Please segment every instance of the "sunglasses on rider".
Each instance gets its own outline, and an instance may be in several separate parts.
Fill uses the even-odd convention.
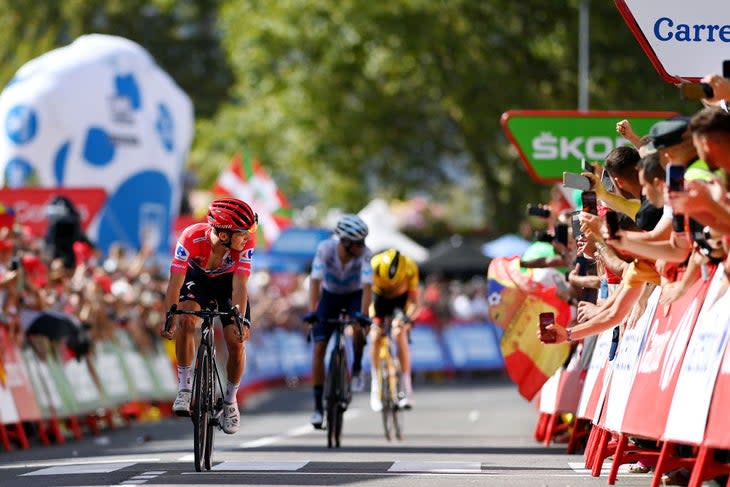
[[[341,240],[344,246],[347,247],[353,246],[364,247],[365,245],[365,241],[363,240],[353,240],[345,238],[341,239]]]
[[[257,226],[255,223],[251,228],[247,229],[241,229],[231,230],[231,233],[234,235],[238,234],[242,235],[247,238],[249,238],[255,234],[257,230]]]

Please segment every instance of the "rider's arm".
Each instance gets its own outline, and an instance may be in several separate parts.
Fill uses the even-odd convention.
[[[409,280],[408,291],[408,300],[404,312],[407,318],[410,320],[418,314],[420,306],[419,274],[418,268],[414,266],[414,270],[412,275]]]
[[[171,272],[166,292],[163,310],[167,312],[173,304],[178,304],[180,291],[185,279],[185,273]]]
[[[245,314],[246,309],[248,302],[247,283],[249,278],[249,274],[239,273],[234,273],[232,281],[232,301],[234,305],[238,305],[239,309],[242,314]]]
[[[321,291],[321,279],[316,279],[310,276],[309,289],[309,311],[313,312],[317,310],[318,304],[320,299]]]
[[[361,312],[362,315],[367,317],[369,314],[369,309],[372,302],[372,298],[373,294],[372,289],[372,284],[364,284],[362,288]]]

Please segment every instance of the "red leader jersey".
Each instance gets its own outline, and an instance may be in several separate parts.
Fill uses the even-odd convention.
[[[211,254],[212,246],[210,237],[213,229],[208,223],[198,223],[189,226],[184,230],[178,239],[170,269],[170,273],[187,273],[188,266],[197,271],[202,272],[210,277],[217,277],[227,273],[242,274],[246,276],[250,275],[255,244],[255,238],[251,238],[245,243],[244,248],[240,251],[229,249],[224,256],[219,266],[212,269],[207,269],[208,260]]]

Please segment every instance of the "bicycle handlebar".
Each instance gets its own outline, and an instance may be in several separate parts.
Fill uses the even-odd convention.
[[[206,309],[196,310],[181,310],[177,309],[177,305],[173,303],[166,315],[165,332],[169,332],[172,322],[173,317],[176,315],[190,315],[209,320],[216,317],[223,317],[228,316],[233,317],[238,329],[240,337],[243,337],[243,325],[250,329],[251,325],[249,320],[241,316],[240,310],[232,306],[230,311],[223,311]]]

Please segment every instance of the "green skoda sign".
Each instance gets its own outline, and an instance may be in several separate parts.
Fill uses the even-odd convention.
[[[515,110],[504,113],[500,119],[506,135],[517,150],[533,180],[542,183],[562,182],[562,172],[581,172],[580,159],[602,163],[607,154],[616,147],[629,144],[627,140],[620,136],[616,131],[616,123],[626,118],[630,121],[635,132],[641,136],[647,134],[654,123],[677,114],[670,112],[568,111]]]

